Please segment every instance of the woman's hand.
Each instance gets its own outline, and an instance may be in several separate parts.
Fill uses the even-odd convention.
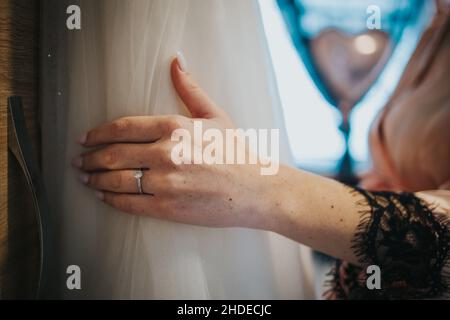
[[[408,241],[403,241],[402,235],[417,234],[427,241],[424,245],[428,248],[432,242],[435,253],[448,247],[448,225],[444,222],[448,217],[448,211],[435,211],[433,215],[425,202],[411,194],[378,193],[374,194],[353,189],[333,180],[287,167],[281,167],[277,175],[261,176],[261,164],[232,165],[194,164],[176,165],[171,156],[176,143],[172,141],[172,133],[178,129],[184,129],[194,136],[193,128],[195,120],[201,121],[204,129],[213,128],[221,132],[233,126],[227,115],[214,104],[175,60],[170,68],[175,88],[194,118],[167,116],[123,118],[96,128],[80,138],[79,143],[88,148],[97,148],[73,160],[73,165],[82,170],[81,179],[85,184],[97,190],[98,197],[104,202],[125,212],[191,224],[215,227],[245,227],[273,231],[322,252],[355,265],[363,266],[373,261],[391,264],[405,265],[402,255],[396,256],[400,248],[406,248],[415,256]],[[144,169],[141,191],[134,176],[135,170]],[[392,221],[401,227],[400,234],[382,227]],[[433,261],[427,261],[438,277],[443,269]],[[194,143],[203,150],[203,138],[200,142],[194,139]],[[421,254],[422,245],[417,245],[415,250]],[[386,236],[394,240],[386,245]],[[385,252],[394,252],[394,260]],[[369,246],[383,250],[368,250]],[[243,150],[249,159],[249,150]]]
[[[78,140],[81,145],[92,150],[74,159],[72,164],[81,171],[80,180],[95,190],[99,199],[123,212],[189,224],[213,227],[244,227],[273,231],[336,257],[355,263],[357,259],[353,253],[351,240],[359,222],[361,208],[356,205],[359,200],[344,186],[334,181],[298,170],[282,166],[277,175],[261,176],[261,164],[186,164],[176,165],[172,158],[172,153],[177,142],[172,141],[172,135],[176,129],[185,129],[194,137],[194,121],[201,121],[204,129],[213,128],[222,132],[233,127],[229,117],[211,101],[187,73],[181,69],[179,62],[175,60],[171,66],[172,79],[178,93],[193,117],[169,116],[128,117],[104,124],[90,131]],[[141,191],[134,175],[136,171],[142,170]],[[241,149],[249,159],[248,149]],[[200,143],[194,138],[194,144]]]
[[[98,191],[97,195],[102,201],[127,213],[150,216],[184,223],[218,227],[243,226],[258,228],[269,228],[264,213],[270,205],[270,185],[273,178],[260,176],[260,165],[239,165],[175,164],[172,160],[171,153],[176,144],[171,138],[173,132],[178,129],[187,129],[194,137],[194,120],[201,121],[204,129],[215,128],[223,132],[228,128],[232,128],[233,124],[225,112],[214,104],[183,68],[176,58],[171,65],[171,74],[175,88],[190,112],[193,118],[178,116],[155,116],[122,118],[95,128],[79,139],[80,144],[93,150],[74,159],[72,165],[82,171],[80,178],[83,183]],[[140,194],[134,171],[143,169],[142,186],[142,194]],[[243,150],[247,155],[249,150]]]

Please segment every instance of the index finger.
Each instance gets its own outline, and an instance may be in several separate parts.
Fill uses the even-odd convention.
[[[153,116],[141,116],[139,117],[128,117],[120,118],[114,121],[101,125],[98,127],[91,130],[78,139],[78,142],[85,147],[95,147],[106,144],[117,143],[149,143],[157,141],[162,137],[162,133],[161,124],[163,120],[163,117]]]

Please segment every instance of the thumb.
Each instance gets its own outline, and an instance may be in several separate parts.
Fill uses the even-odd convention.
[[[172,61],[171,68],[171,75],[174,86],[178,94],[191,114],[195,118],[202,118],[206,119],[226,117],[224,112],[217,106],[215,104],[186,71],[184,60],[181,54],[179,53],[177,58]]]

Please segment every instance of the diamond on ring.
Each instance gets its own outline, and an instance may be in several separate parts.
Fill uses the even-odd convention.
[[[133,175],[136,180],[138,191],[141,194],[143,194],[142,183],[141,178],[142,180],[143,175],[143,171],[141,170],[136,170]]]

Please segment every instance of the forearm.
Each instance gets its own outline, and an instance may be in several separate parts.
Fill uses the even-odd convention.
[[[449,259],[450,235],[448,211],[426,202],[411,193],[375,192],[373,193],[351,188],[329,179],[297,170],[283,167],[275,180],[274,193],[274,205],[270,208],[272,219],[270,225],[271,230],[332,256],[357,265],[368,263],[384,265],[393,263],[401,265],[421,255],[423,261],[430,259],[429,267],[434,263],[437,271]],[[441,258],[443,263],[438,262]]]
[[[279,174],[275,179],[271,187],[274,191],[272,194],[274,198],[272,206],[268,208],[270,218],[269,229],[310,247],[314,249],[338,258],[357,264],[358,260],[352,248],[352,241],[361,219],[361,207],[360,203],[364,200],[362,196],[354,192],[348,187],[336,181],[302,171],[286,167],[282,167]]]

